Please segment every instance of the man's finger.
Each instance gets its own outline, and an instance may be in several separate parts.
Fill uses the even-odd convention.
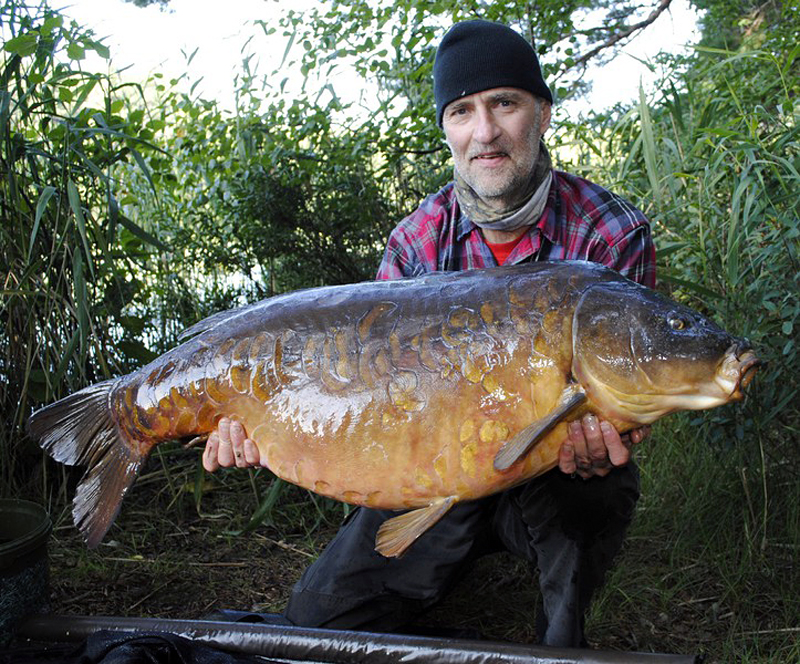
[[[238,447],[242,447],[246,438],[246,435],[244,427],[238,420],[231,420],[229,425],[230,437],[234,449]]]
[[[638,444],[650,435],[651,431],[651,426],[643,426],[643,427],[630,431],[630,440],[632,444]]]
[[[578,468],[580,468],[591,464],[583,427],[581,421],[575,421],[570,423],[568,428],[569,436],[569,441],[573,447],[575,463]]]
[[[613,466],[622,466],[628,463],[630,459],[630,449],[622,439],[614,426],[609,423],[604,421],[600,425],[603,437],[603,443],[608,455],[608,459]]]
[[[572,474],[577,471],[577,467],[575,463],[575,456],[574,449],[570,441],[566,440],[560,447],[559,452],[559,469],[566,474]]]
[[[229,468],[235,465],[235,460],[230,437],[230,431],[231,421],[227,418],[223,418],[218,422],[217,432],[219,437],[218,454],[218,462],[221,467]]]
[[[208,438],[204,451],[202,460],[204,469],[210,472],[214,472],[219,469],[218,456],[218,448],[219,440],[218,435],[215,430]]]
[[[588,457],[588,462],[591,467],[605,467],[608,463],[609,454],[606,446],[605,437],[605,431],[601,428],[600,423],[595,415],[589,413],[581,421],[583,431],[586,442]]]
[[[245,452],[244,445],[246,436],[243,425],[237,421],[231,421],[229,427],[229,434],[233,456],[235,464],[238,468],[244,468],[248,466],[245,456]]]
[[[260,461],[260,453],[253,440],[245,439],[243,443],[244,453],[245,459],[248,466],[252,466],[259,465]]]
[[[574,472],[584,479],[588,479],[598,472],[593,468],[593,463],[589,449],[584,423],[581,421],[570,422],[568,429],[569,433],[569,441],[574,450]]]

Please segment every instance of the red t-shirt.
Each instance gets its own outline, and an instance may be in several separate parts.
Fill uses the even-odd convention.
[[[484,240],[494,256],[498,264],[502,266],[522,239],[524,235],[524,233],[510,242],[498,243],[490,243],[484,236]]]

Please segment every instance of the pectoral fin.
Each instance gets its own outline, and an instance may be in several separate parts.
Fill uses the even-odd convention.
[[[502,471],[506,470],[523,457],[532,449],[534,445],[571,412],[584,403],[587,398],[583,389],[572,383],[564,390],[558,403],[554,409],[544,417],[535,421],[518,433],[503,445],[496,455],[494,461],[495,470]]]
[[[436,499],[427,507],[416,509],[385,521],[378,530],[375,550],[385,557],[400,557],[416,539],[437,522],[452,506],[457,501],[453,495],[448,497]]]

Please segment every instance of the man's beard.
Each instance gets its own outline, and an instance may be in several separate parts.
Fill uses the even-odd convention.
[[[539,132],[532,128],[527,137],[527,148],[524,160],[513,164],[513,171],[499,174],[497,178],[489,176],[472,176],[466,168],[463,170],[456,164],[457,169],[464,179],[482,200],[493,207],[513,207],[515,202],[522,197],[527,199],[526,192],[539,152]],[[510,154],[508,150],[498,149],[493,146],[494,150]]]
[[[461,176],[457,169],[454,173],[456,196],[460,206],[468,218],[474,223],[482,228],[494,230],[510,231],[534,224],[544,210],[552,181],[552,164],[548,153],[544,145],[540,143],[537,147],[537,161],[532,167],[526,181],[517,190],[517,195],[509,202],[506,198],[502,207],[492,204],[478,194]]]

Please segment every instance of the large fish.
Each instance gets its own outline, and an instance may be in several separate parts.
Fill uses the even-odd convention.
[[[75,495],[73,514],[90,547],[98,544],[114,520],[121,502],[153,446],[165,440],[208,434],[224,415],[241,421],[269,468],[279,477],[318,493],[353,504],[410,511],[385,522],[375,546],[384,556],[398,556],[457,502],[476,499],[511,487],[555,467],[568,422],[592,411],[624,432],[677,410],[709,408],[740,399],[759,362],[746,341],[733,338],[703,316],[601,266],[585,262],[561,261],[311,289],[278,296],[241,309],[215,314],[186,331],[194,337],[132,374],[90,386],[34,413],[28,423],[29,431],[58,462],[88,467]]]

